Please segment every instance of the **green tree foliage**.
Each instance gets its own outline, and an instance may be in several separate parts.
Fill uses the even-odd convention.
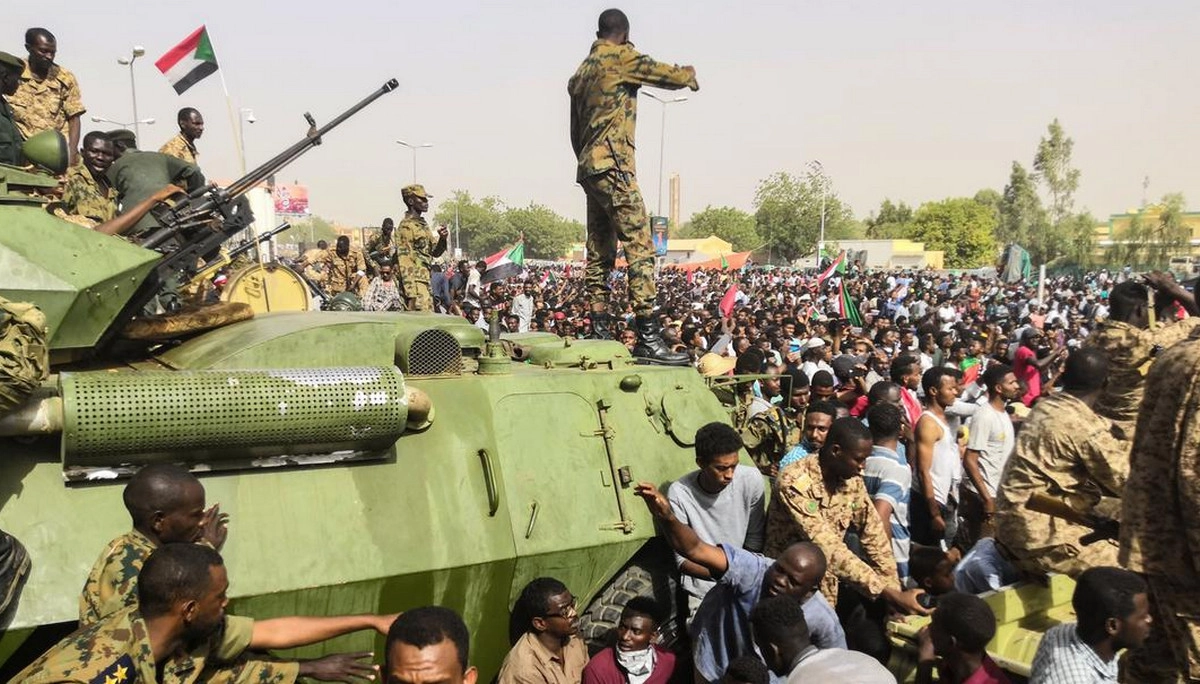
[[[907,237],[907,232],[914,215],[913,209],[903,201],[896,204],[889,199],[884,199],[877,213],[869,215],[865,222],[865,233],[868,238],[875,239],[891,239]]]
[[[281,235],[278,241],[298,245],[303,242],[307,248],[315,247],[318,240],[325,240],[331,244],[336,240],[337,235],[331,222],[319,216],[313,215],[303,219],[292,221],[292,228]]]
[[[1146,207],[1133,216],[1128,226],[1114,235],[1114,244],[1107,254],[1109,265],[1116,267],[1128,265],[1141,269],[1147,268],[1166,269],[1171,257],[1187,253],[1190,231],[1183,221],[1185,202],[1182,193],[1172,193],[1163,197],[1159,205]]]
[[[1036,188],[1036,179],[1028,173],[1020,163],[1013,161],[1009,181],[1004,189],[999,205],[996,237],[1002,244],[1017,243],[1029,252],[1031,260],[1035,265],[1045,263],[1051,248],[1049,223]]]
[[[1003,201],[1003,195],[994,189],[990,188],[986,188],[978,191],[973,198],[975,202],[986,206],[992,211],[998,222],[1000,218],[1000,208]]]
[[[950,198],[937,202],[928,202],[918,208],[910,224],[910,239],[924,242],[927,249],[945,251],[945,265],[949,268],[974,268],[995,264],[998,253],[995,237],[996,220],[989,207],[970,198]]]
[[[742,210],[729,206],[717,207],[708,206],[703,210],[692,215],[691,219],[679,229],[679,238],[703,238],[715,235],[731,243],[735,252],[748,251],[759,247],[764,243],[757,231],[754,216]]]
[[[585,229],[581,223],[564,218],[544,206],[533,204],[523,208],[510,208],[499,198],[490,196],[475,201],[468,192],[460,190],[452,193],[451,197],[440,204],[434,215],[434,223],[447,226],[453,231],[457,215],[460,246],[468,258],[482,258],[516,242],[524,233],[526,258],[557,259],[566,253],[570,245],[583,239]]]
[[[1048,207],[1051,225],[1056,228],[1063,227],[1072,216],[1074,205],[1074,194],[1079,185],[1080,171],[1071,167],[1071,158],[1073,147],[1073,140],[1066,135],[1056,117],[1048,127],[1048,136],[1041,139],[1036,152],[1033,165],[1040,181],[1045,184],[1050,200]]]
[[[820,231],[822,194],[820,177],[814,176],[798,177],[785,172],[779,172],[759,182],[755,198],[755,220],[758,234],[773,253],[788,261],[814,253]],[[830,188],[825,200],[826,242],[860,235],[860,225],[854,219],[851,211]]]

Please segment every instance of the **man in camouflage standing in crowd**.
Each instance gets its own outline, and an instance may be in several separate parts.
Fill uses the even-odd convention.
[[[63,191],[63,209],[69,214],[86,218],[98,225],[114,218],[117,212],[117,191],[105,174],[114,160],[113,142],[102,132],[94,131],[84,136],[81,152],[81,161],[68,169]]]
[[[1200,682],[1200,562],[1200,481],[1196,477],[1200,467],[1200,334],[1194,331],[1189,339],[1161,353],[1149,371],[1122,499],[1119,560],[1122,566],[1144,575],[1148,583],[1152,619],[1151,634],[1142,648],[1131,651],[1123,681],[1156,684],[1163,682]]]
[[[408,209],[398,228],[395,240],[398,257],[397,265],[403,292],[409,311],[433,311],[433,301],[430,285],[430,268],[433,259],[443,254],[447,248],[448,228],[440,225],[437,231],[438,239],[434,244],[428,224],[422,215],[428,210],[430,197],[423,186],[415,184],[402,188],[402,199]]]
[[[396,244],[394,236],[395,225],[393,219],[389,217],[383,219],[380,232],[367,241],[365,249],[365,254],[368,264],[368,275],[378,276],[383,266],[395,268],[397,261]]]
[[[577,177],[587,196],[587,263],[585,275],[594,333],[600,337],[611,337],[608,280],[615,263],[618,239],[624,246],[628,267],[628,289],[633,305],[639,337],[634,355],[647,361],[684,366],[689,360],[687,354],[672,352],[662,339],[660,324],[652,314],[655,305],[654,258],[648,215],[635,177],[635,133],[638,89],[643,85],[669,89],[698,89],[694,67],[662,64],[636,51],[629,41],[629,20],[621,10],[609,9],[600,14],[596,41],[568,85],[571,102],[571,142],[578,162]]]

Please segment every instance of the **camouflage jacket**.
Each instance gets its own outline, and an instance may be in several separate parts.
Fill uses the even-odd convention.
[[[365,259],[361,251],[355,248],[351,247],[345,256],[339,256],[335,248],[327,249],[323,258],[326,290],[331,296],[346,291],[352,291],[360,293],[365,290],[366,284],[365,275],[359,277],[358,272],[365,272],[366,266]]]
[[[80,161],[68,169],[63,191],[62,203],[64,211],[69,214],[86,217],[100,224],[110,220],[116,216],[117,202],[117,192],[112,186],[107,184],[102,188],[88,168]]]
[[[25,138],[46,130],[59,130],[65,137],[68,133],[68,120],[85,112],[78,83],[74,75],[60,65],[52,65],[45,80],[36,80],[27,62],[16,92],[7,99],[13,108],[15,124]]]
[[[996,499],[996,539],[1012,552],[1024,557],[1032,557],[1078,543],[1092,529],[1026,509],[1025,504],[1033,493],[1043,493],[1060,500],[1079,512],[1112,517],[1119,515],[1119,500],[1129,471],[1130,443],[1114,435],[1112,423],[1098,415],[1081,400],[1067,393],[1059,393],[1042,399],[1033,408],[1017,436],[1015,448],[1004,469]]]
[[[679,66],[660,63],[634,49],[632,44],[615,44],[605,40],[597,40],[592,45],[589,54],[569,81],[568,90],[571,101],[570,136],[578,166],[577,177],[579,181],[614,168],[627,173],[635,172],[635,136],[638,89],[644,85],[667,89],[698,88],[694,75]]]
[[[429,282],[429,269],[434,258],[440,256],[445,250],[446,244],[439,239],[435,240],[427,222],[424,217],[406,215],[397,226],[394,237],[398,256],[398,267],[405,271],[404,278],[412,278],[413,273],[419,274],[423,271],[425,278],[419,282]]]
[[[199,153],[193,142],[189,142],[184,136],[181,132],[169,140],[158,150],[160,153],[169,155],[175,157],[191,164],[198,164],[198,159]]]
[[[137,529],[110,541],[95,563],[85,583],[80,600],[80,624],[84,626],[91,625],[124,608],[136,606],[137,600],[135,588],[138,574],[145,561],[157,546]]]
[[[397,244],[394,235],[385,241],[383,234],[377,234],[366,243],[365,256],[372,273],[377,275],[381,266],[397,266]]]
[[[1129,473],[1123,491],[1120,533],[1120,565],[1135,571],[1158,577],[1169,577],[1179,585],[1195,590],[1200,588],[1200,572],[1196,563],[1200,555],[1200,482],[1196,475],[1200,470],[1200,368],[1200,333],[1194,333],[1190,340],[1162,353],[1149,372],[1135,443],[1130,456]]]
[[[810,541],[819,546],[826,555],[828,566],[819,588],[832,605],[836,605],[839,581],[848,583],[867,596],[878,597],[887,587],[900,588],[897,567],[883,522],[877,513],[861,476],[845,480],[836,491],[829,491],[825,485],[818,457],[809,457],[785,467],[777,479],[777,488],[768,511],[765,555],[774,558],[795,542]],[[869,561],[862,559],[845,544],[844,537],[849,530],[859,534],[862,548]]]
[[[733,414],[734,425],[738,432],[748,453],[759,467],[763,467],[778,463],[786,452],[787,430],[787,422],[781,409],[771,404],[766,400],[748,394],[743,396]]]
[[[199,680],[207,662],[227,663],[241,655],[250,644],[254,621],[250,618],[226,616],[224,626],[208,640],[188,650],[174,653],[156,668],[147,626],[136,608],[126,608],[97,623],[80,629],[66,637],[19,674],[12,681],[24,684],[156,684],[190,684]],[[161,669],[161,678],[156,675]]]
[[[1122,424],[1122,427],[1132,427],[1137,417],[1143,394],[1144,379],[1156,354],[1187,338],[1191,331],[1200,325],[1200,318],[1192,317],[1178,322],[1157,326],[1152,329],[1142,329],[1120,321],[1104,321],[1096,332],[1087,338],[1086,344],[1104,351],[1109,359],[1109,379],[1095,410],[1099,415]]]

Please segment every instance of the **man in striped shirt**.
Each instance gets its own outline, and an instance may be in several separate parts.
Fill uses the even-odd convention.
[[[863,475],[867,491],[887,529],[896,563],[901,586],[907,586],[909,578],[908,564],[910,544],[908,507],[912,482],[911,471],[904,457],[900,456],[897,449],[905,418],[899,408],[893,404],[880,402],[867,410],[867,418],[874,445],[871,454],[866,460]]]

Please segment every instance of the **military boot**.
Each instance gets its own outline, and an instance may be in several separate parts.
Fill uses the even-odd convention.
[[[593,312],[590,314],[591,330],[587,339],[610,340],[614,339],[611,330],[612,316],[606,312]]]
[[[15,537],[0,530],[0,615],[4,614],[13,603],[20,592],[30,568],[30,560],[25,548]]]
[[[633,355],[639,362],[664,365],[684,366],[689,364],[690,358],[687,353],[672,352],[663,339],[661,327],[654,316],[637,315],[635,323],[639,339],[633,351]]]

